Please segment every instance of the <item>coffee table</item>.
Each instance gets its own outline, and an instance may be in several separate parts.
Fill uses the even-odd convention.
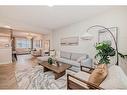
[[[63,63],[61,63],[59,62],[60,65],[58,66],[56,66],[52,64],[53,65],[49,64],[46,60],[44,63],[43,61],[40,65],[44,67],[44,72],[49,71],[53,71],[53,72],[55,76],[55,80],[63,76],[64,74],[65,76],[66,70],[67,69],[71,67],[71,65]]]

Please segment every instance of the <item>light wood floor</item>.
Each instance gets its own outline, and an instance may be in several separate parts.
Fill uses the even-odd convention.
[[[28,69],[36,65],[37,65],[37,59],[36,58],[31,56],[32,55],[19,55],[18,58],[17,62],[15,63],[10,64],[0,65],[0,89],[17,89],[17,84],[15,76],[15,72],[16,70],[20,70],[26,68]]]

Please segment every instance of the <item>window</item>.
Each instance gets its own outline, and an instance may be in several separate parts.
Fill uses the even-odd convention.
[[[42,40],[34,40],[33,43],[34,48],[42,48]]]
[[[16,42],[16,48],[31,48],[31,40],[29,40],[24,38],[20,38],[18,39],[17,37]]]

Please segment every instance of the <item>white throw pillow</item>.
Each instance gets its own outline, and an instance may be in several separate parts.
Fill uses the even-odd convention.
[[[81,61],[86,59],[86,56],[83,56],[77,59],[78,64],[79,63],[81,63]]]

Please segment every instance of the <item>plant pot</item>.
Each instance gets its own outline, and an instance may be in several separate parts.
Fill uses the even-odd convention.
[[[58,61],[56,61],[57,67],[61,66],[60,65]]]

